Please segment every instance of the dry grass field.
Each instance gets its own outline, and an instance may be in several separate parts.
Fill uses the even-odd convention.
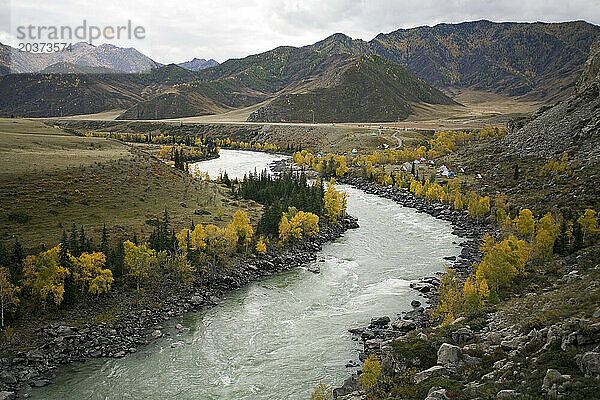
[[[99,243],[100,232],[105,222],[112,240],[130,237],[135,233],[140,237],[145,237],[153,230],[152,219],[161,218],[163,210],[167,209],[177,230],[187,226],[192,222],[226,224],[238,208],[246,209],[252,220],[257,221],[261,208],[258,204],[250,202],[234,202],[229,197],[229,190],[217,184],[199,182],[187,174],[168,166],[143,150],[112,140],[74,136],[36,121],[22,120],[0,120],[0,239],[9,247],[17,236],[25,248],[31,251],[38,250],[41,245],[52,246],[59,242],[63,229],[69,229],[73,223],[83,226],[95,243]],[[204,210],[202,216],[193,213],[198,210]],[[220,209],[224,217],[217,218]]]

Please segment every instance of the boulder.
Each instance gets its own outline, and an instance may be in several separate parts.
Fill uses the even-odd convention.
[[[435,286],[429,283],[421,282],[413,282],[409,284],[411,288],[420,292],[421,293],[429,293],[435,290]]]
[[[195,306],[199,306],[201,305],[203,301],[202,297],[198,295],[193,295],[190,300],[191,304]]]
[[[307,269],[308,271],[316,274],[320,273],[320,267],[316,264],[312,264],[307,267]]]
[[[596,352],[586,352],[581,356],[577,357],[577,363],[581,371],[585,376],[590,377],[600,377],[600,353]]]
[[[437,357],[437,364],[450,369],[456,369],[460,362],[462,353],[462,349],[460,347],[446,343],[443,343],[438,350]]]
[[[16,384],[17,382],[17,380],[15,376],[12,372],[8,371],[1,371],[0,374],[0,381],[7,384]]]
[[[375,317],[371,319],[371,321],[370,325],[373,326],[382,327],[386,327],[390,322],[390,318],[387,316],[383,316],[381,317]]]
[[[30,382],[31,386],[36,387],[41,387],[49,385],[51,383],[48,379],[40,378],[42,379],[37,379]]]
[[[560,386],[571,379],[569,375],[563,375],[558,371],[554,369],[548,369],[543,381],[541,390],[548,398],[555,399],[558,397],[558,393],[564,389]]]
[[[402,332],[408,332],[412,330],[416,329],[416,324],[411,320],[395,320],[391,325],[392,329]]]
[[[162,337],[162,332],[158,329],[157,329],[152,332],[151,336],[156,339]]]
[[[453,341],[458,344],[464,344],[473,339],[474,335],[472,330],[471,329],[467,327],[463,327],[451,333],[450,335]]]
[[[515,399],[520,397],[520,393],[514,390],[510,389],[511,390],[501,390],[497,393],[496,397],[499,399]]]
[[[414,379],[416,384],[428,379],[436,377],[447,377],[450,375],[450,371],[446,368],[442,366],[437,365],[425,370],[420,372],[414,375]]]
[[[360,386],[358,380],[357,375],[353,374],[344,381],[342,387],[333,389],[333,395],[335,399],[340,397],[349,395],[360,390]]]
[[[14,392],[4,391],[0,391],[0,400],[6,400],[11,399],[14,394]]]
[[[431,387],[425,400],[449,400],[449,399],[446,394],[446,389],[445,389],[441,387]]]

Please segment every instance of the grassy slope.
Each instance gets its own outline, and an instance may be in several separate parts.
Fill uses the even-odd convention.
[[[250,121],[289,122],[312,122],[314,113],[314,121],[319,122],[395,121],[399,119],[404,119],[412,113],[411,104],[423,102],[433,104],[456,105],[456,103],[436,89],[432,88],[409,71],[396,64],[376,55],[369,55],[356,58],[350,58],[340,65],[317,76],[308,83],[278,97],[267,105],[250,116]]]
[[[17,235],[27,249],[39,249],[39,245],[54,246],[59,240],[63,229],[69,229],[72,223],[83,224],[95,243],[99,243],[99,232],[105,222],[112,239],[131,236],[135,232],[142,237],[154,229],[146,221],[161,215],[165,208],[170,212],[176,230],[189,225],[192,218],[197,223],[215,223],[219,225],[227,222],[238,207],[244,208],[253,220],[259,215],[260,207],[252,203],[232,202],[227,197],[228,193],[221,186],[197,182],[188,175],[170,167],[141,150],[118,142],[95,138],[85,138],[67,135],[58,129],[47,127],[39,122],[24,120],[0,120],[0,227],[0,239],[10,246]],[[8,217],[16,214],[30,219],[26,222],[17,222]],[[211,213],[201,216],[192,214],[200,208]],[[218,208],[223,209],[223,221],[216,220]]]

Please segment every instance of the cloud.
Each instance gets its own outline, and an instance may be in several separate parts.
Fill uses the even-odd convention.
[[[0,15],[0,38],[8,39],[15,24],[26,22],[51,24],[78,24],[84,19],[97,25],[122,23],[128,19],[146,27],[147,37],[144,41],[117,42],[118,46],[135,47],[161,63],[179,62],[193,58],[214,58],[221,62],[229,58],[237,58],[269,50],[280,45],[302,46],[316,42],[336,32],[342,32],[354,38],[369,40],[381,32],[386,33],[397,29],[445,22],[452,23],[470,20],[487,19],[495,21],[540,21],[551,22],[583,19],[600,25],[600,2],[585,0],[498,0],[421,0],[417,2],[400,0],[294,0],[198,1],[194,2],[173,0],[103,0],[101,4],[89,1],[63,0],[41,3],[37,0],[15,0],[4,6],[7,0],[0,0],[2,4]]]

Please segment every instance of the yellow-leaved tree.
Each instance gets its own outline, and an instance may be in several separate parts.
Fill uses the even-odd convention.
[[[60,305],[64,299],[65,284],[64,286],[66,276],[70,274],[69,270],[60,266],[58,260],[61,247],[57,246],[36,256],[31,255],[26,257],[23,264],[24,285],[30,289],[33,295],[37,297],[41,302],[42,306],[45,307],[48,300],[52,301],[55,305]]]
[[[193,230],[186,228],[182,229],[176,236],[178,243],[179,248],[181,251],[194,250],[203,250],[206,246],[206,234],[204,228],[201,224],[196,224]]]
[[[11,283],[10,276],[10,272],[8,268],[0,266],[0,299],[1,327],[4,328],[5,324],[5,311],[11,311],[17,306],[19,302],[18,293],[20,290],[19,288]]]
[[[598,221],[596,216],[597,214],[595,210],[591,209],[586,209],[583,215],[580,216],[577,220],[581,227],[583,234],[583,241],[584,243],[587,236],[598,231]]]
[[[157,264],[157,255],[155,250],[148,248],[145,244],[137,245],[128,240],[123,243],[124,251],[124,265],[129,275],[133,276],[136,281],[137,290],[139,291],[143,281],[149,278],[155,271]]]
[[[534,233],[535,227],[535,223],[532,212],[528,209],[524,209],[519,212],[519,215],[515,219],[515,223],[516,229],[518,234],[524,237],[529,237]]]
[[[333,178],[327,183],[327,188],[324,195],[324,206],[325,214],[331,224],[337,224],[338,217],[346,214],[347,194],[343,192],[338,191],[335,187],[336,182]]]
[[[106,257],[104,253],[100,252],[89,253],[85,252],[78,257],[73,259],[73,278],[81,287],[82,292],[87,291],[95,295],[108,292],[114,280],[111,270],[103,268],[106,261]]]
[[[558,235],[558,229],[551,213],[547,213],[539,220],[536,226],[536,231],[533,250],[533,257],[536,261],[543,262],[550,260],[552,257],[554,248],[554,244]]]
[[[261,236],[260,236],[256,244],[256,246],[255,248],[257,253],[261,255],[263,255],[266,253],[267,247],[263,237]]]
[[[332,400],[333,398],[332,388],[324,383],[320,382],[315,388],[311,396],[311,400]]]
[[[233,220],[229,225],[229,229],[235,233],[236,238],[238,245],[243,245],[247,252],[247,245],[251,242],[254,231],[250,224],[250,220],[246,213],[242,210],[238,210],[234,213]]]
[[[361,369],[361,384],[363,392],[367,395],[367,399],[371,400],[377,398],[377,386],[381,377],[382,369],[379,360],[375,354],[371,354],[365,361]]]
[[[446,272],[442,276],[438,290],[439,296],[439,304],[430,311],[432,319],[441,319],[441,326],[447,325],[453,321],[462,310],[463,299],[459,284],[455,278],[456,272],[450,268],[446,268]]]
[[[492,246],[487,248],[482,260],[479,264],[475,264],[476,274],[476,279],[478,283],[486,282],[490,289],[497,293],[499,289],[508,286],[517,275],[525,273],[525,266],[530,257],[530,248],[528,243],[519,239],[512,234],[508,238]]]

